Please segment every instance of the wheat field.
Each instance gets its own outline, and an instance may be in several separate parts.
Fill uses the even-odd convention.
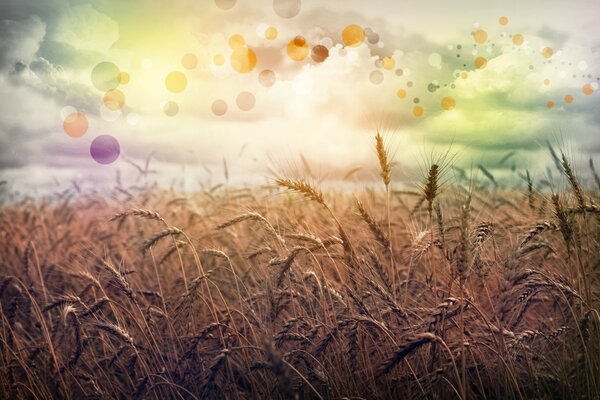
[[[525,189],[498,187],[490,172],[491,186],[452,177],[449,162],[430,163],[422,183],[410,189],[395,190],[393,166],[379,134],[375,141],[381,178],[379,188],[353,192],[321,189],[305,179],[280,178],[262,187],[234,188],[223,185],[186,195],[150,185],[136,188],[115,187],[112,196],[69,190],[49,200],[25,199],[0,208],[1,315],[0,338],[0,397],[8,399],[304,399],[422,399],[597,399],[600,394],[599,242],[600,230],[599,187],[584,187],[566,156],[554,158],[565,185],[541,188],[526,172]]]

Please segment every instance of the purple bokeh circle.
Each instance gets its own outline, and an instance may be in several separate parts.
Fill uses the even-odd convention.
[[[93,140],[90,147],[90,153],[93,159],[97,162],[104,165],[113,163],[119,156],[120,154],[120,147],[119,143],[113,136],[109,135],[100,135]]]

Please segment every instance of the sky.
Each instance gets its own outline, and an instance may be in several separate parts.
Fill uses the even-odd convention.
[[[566,146],[576,164],[585,169],[589,157],[600,163],[600,99],[597,88],[600,81],[600,1],[425,1],[207,0],[97,0],[0,0],[0,178],[13,188],[33,193],[77,181],[81,186],[112,187],[118,178],[132,183],[149,158],[154,178],[167,187],[176,181],[186,190],[224,180],[224,163],[229,181],[235,184],[264,183],[265,177],[301,164],[305,159],[316,177],[341,178],[351,170],[361,168],[355,177],[377,177],[373,135],[380,130],[394,158],[399,181],[449,147],[458,166],[483,165],[500,175],[527,168],[541,171],[549,162],[546,140]]]

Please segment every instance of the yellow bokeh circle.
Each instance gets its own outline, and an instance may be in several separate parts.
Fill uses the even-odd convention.
[[[229,39],[228,43],[231,49],[235,50],[245,45],[245,40],[242,35],[237,34],[233,34]]]
[[[515,34],[512,39],[513,44],[517,45],[518,46],[522,45],[524,42],[524,36],[521,34]]]
[[[187,79],[185,75],[181,72],[177,71],[173,71],[167,75],[165,81],[165,85],[168,90],[174,93],[178,93],[184,91],[187,86]]]
[[[222,54],[218,54],[213,57],[213,63],[217,66],[222,66],[225,62],[225,58]]]
[[[124,84],[122,85],[129,83],[130,79],[130,77],[129,73],[125,72],[120,72],[117,79],[119,83],[120,84]]]
[[[364,41],[365,37],[365,33],[363,28],[356,24],[352,24],[343,29],[342,36],[342,40],[345,46],[356,47],[361,45]]]
[[[265,34],[265,38],[269,40],[274,40],[276,39],[278,35],[278,29],[272,26],[270,26],[266,29]]]
[[[441,102],[441,105],[444,110],[451,110],[455,108],[456,104],[456,102],[454,98],[450,96],[447,96],[443,98]]]
[[[383,61],[383,65],[384,69],[389,70],[390,70],[394,69],[396,64],[394,59],[391,57],[384,57]]]
[[[487,62],[486,58],[482,57],[477,57],[474,62],[475,67],[478,69],[482,69],[486,67],[487,63]]]
[[[420,117],[424,114],[424,110],[422,106],[421,106],[418,105],[413,108],[412,113],[415,117]]]
[[[473,37],[475,42],[479,44],[482,44],[486,42],[488,35],[486,31],[481,29],[479,29],[473,33]]]
[[[237,72],[242,73],[247,73],[251,71],[255,68],[257,62],[257,58],[255,52],[251,49],[244,46],[240,46],[235,49],[232,54],[230,59],[231,65]]]
[[[290,58],[295,61],[303,61],[308,56],[309,52],[309,47],[307,42],[303,36],[297,36],[287,44],[287,53]]]

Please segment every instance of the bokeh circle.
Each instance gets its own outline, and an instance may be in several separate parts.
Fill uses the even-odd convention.
[[[219,99],[219,100],[214,101],[211,107],[211,109],[214,115],[218,116],[222,116],[227,112],[228,108],[227,103],[223,100]]]
[[[117,66],[113,63],[109,62],[101,62],[94,67],[91,73],[91,79],[94,86],[99,90],[103,92],[106,92],[112,89],[114,89],[119,85],[121,77],[121,72]]]
[[[84,114],[79,112],[74,112],[69,115],[64,119],[63,126],[65,133],[71,137],[75,137],[74,138],[83,136],[88,130],[88,121]]]
[[[119,157],[120,153],[120,147],[119,143],[116,138],[110,135],[100,135],[93,140],[90,147],[90,153],[93,159],[100,164],[107,165],[112,163]]]
[[[261,71],[258,77],[259,82],[262,86],[266,87],[270,87],[274,85],[276,81],[276,77],[275,73],[271,70],[266,69],[266,70]]]
[[[240,110],[244,111],[248,111],[252,109],[254,106],[256,102],[256,98],[255,97],[252,93],[247,91],[242,91],[244,92],[240,92],[236,98],[236,103]]]
[[[300,12],[301,8],[301,0],[273,0],[273,8],[275,12],[279,17],[287,19],[295,17]]]

